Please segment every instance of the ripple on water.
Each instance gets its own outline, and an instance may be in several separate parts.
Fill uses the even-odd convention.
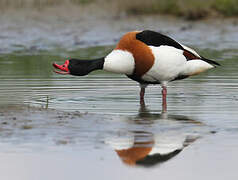
[[[35,56],[22,55],[9,58],[10,64],[2,63],[4,58],[0,60],[1,78],[0,93],[0,120],[1,152],[7,152],[66,151],[72,151],[87,152],[93,149],[99,152],[111,151],[125,164],[130,165],[149,166],[153,164],[159,164],[175,157],[183,152],[185,148],[202,138],[204,144],[209,144],[205,137],[218,134],[225,141],[229,137],[237,137],[238,122],[237,117],[238,98],[237,93],[237,69],[236,56],[221,62],[222,66],[195,77],[180,81],[170,83],[168,89],[168,114],[161,114],[161,86],[149,86],[146,90],[145,102],[147,106],[142,108],[139,104],[139,85],[125,76],[106,73],[99,71],[83,77],[63,76],[53,74],[50,59],[60,58],[37,55]],[[145,151],[150,150],[151,154],[147,154],[143,159],[132,159],[125,154],[139,149]]]

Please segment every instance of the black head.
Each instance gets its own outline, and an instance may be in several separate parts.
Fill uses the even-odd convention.
[[[95,70],[102,69],[103,69],[104,59],[105,58],[99,58],[101,59],[89,60],[84,60],[74,59],[66,60],[64,64],[63,65],[59,65],[55,63],[53,63],[53,66],[62,71],[55,71],[56,73],[63,74],[69,74],[78,76],[82,76],[86,75]]]

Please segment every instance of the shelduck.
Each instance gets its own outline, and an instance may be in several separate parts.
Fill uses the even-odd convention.
[[[125,74],[126,76],[140,84],[140,102],[143,106],[144,100],[145,88],[150,84],[160,84],[162,88],[162,108],[164,112],[167,111],[167,105],[166,101],[167,91],[167,84],[172,81],[179,80],[195,75],[220,65],[220,64],[212,60],[206,59],[205,57],[201,56],[194,50],[182,44],[163,34],[149,30],[142,31],[135,31],[126,33],[120,40],[111,53],[104,57],[92,60],[84,60],[74,59],[66,60],[64,64],[60,65],[53,63],[53,65],[58,71],[55,70],[56,73],[63,74],[69,74],[77,76],[84,76],[95,70],[103,70],[115,73]]]
[[[105,143],[109,145],[113,149],[124,164],[132,166],[139,166],[152,167],[155,165],[161,164],[173,158],[181,152],[188,146],[197,140],[200,137],[180,134],[176,135],[170,132],[158,134],[154,134],[150,132],[142,131],[135,131],[133,132],[129,132],[133,135],[120,137],[115,137],[111,136],[105,139]]]

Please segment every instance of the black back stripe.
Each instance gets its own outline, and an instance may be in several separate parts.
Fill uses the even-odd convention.
[[[136,39],[141,41],[147,45],[149,46],[153,46],[158,47],[162,45],[165,45],[177,48],[178,49],[184,50],[184,53],[183,53],[187,60],[200,59],[210,64],[219,65],[221,65],[220,64],[212,60],[207,59],[203,57],[199,57],[193,53],[188,50],[184,49],[180,44],[171,38],[167,36],[157,32],[149,30],[145,30],[141,32],[136,34]]]
[[[136,39],[141,41],[148,45],[149,46],[153,46],[158,47],[162,45],[165,45],[174,47],[178,49],[184,50],[184,48],[177,42],[171,38],[167,36],[154,31],[146,30],[145,30],[137,34],[136,35]]]
[[[202,57],[201,59],[206,62],[213,65],[222,66],[220,64],[213,60],[212,60]]]

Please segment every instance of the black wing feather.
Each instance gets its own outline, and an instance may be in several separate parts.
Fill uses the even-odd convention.
[[[159,46],[164,45],[170,46],[174,47],[178,49],[184,50],[184,48],[177,42],[169,37],[154,31],[146,30],[145,30],[137,34],[136,35],[136,39],[141,41],[148,45],[159,47]]]
[[[189,60],[197,59],[201,59],[206,62],[210,64],[212,64],[220,66],[220,64],[212,60],[207,59],[203,57],[198,57],[191,52],[187,50],[186,50],[177,42],[171,38],[158,32],[153,31],[149,30],[145,30],[141,32],[136,34],[136,39],[141,41],[149,46],[153,46],[158,47],[162,45],[165,45],[177,48],[178,49],[185,50],[183,51],[188,53],[186,54],[188,55],[184,54],[186,58],[189,62]],[[183,79],[183,77],[179,77],[175,80],[179,79]]]

